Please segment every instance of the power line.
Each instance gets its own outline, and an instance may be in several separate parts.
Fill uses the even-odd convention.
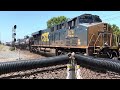
[[[115,18],[107,21],[113,21],[114,23],[115,20],[119,20],[120,23],[120,16],[119,18]],[[116,23],[116,22],[115,21],[115,23]]]
[[[105,15],[101,16],[105,18],[106,17],[107,17],[106,20],[109,16],[110,17],[116,14],[120,13],[120,12],[119,12],[112,14],[108,16],[107,14],[107,16]]]
[[[104,19],[102,20],[107,20],[108,21],[120,18],[120,15],[115,17]]]

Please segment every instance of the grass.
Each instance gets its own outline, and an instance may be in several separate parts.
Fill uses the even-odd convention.
[[[16,49],[13,47],[8,48],[7,46],[0,44],[0,51],[10,51],[8,50],[12,51]]]
[[[16,49],[14,47],[10,47],[10,51],[14,51]]]
[[[0,44],[0,50],[1,52],[4,46]]]

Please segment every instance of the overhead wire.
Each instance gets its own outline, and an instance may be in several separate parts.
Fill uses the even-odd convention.
[[[117,16],[108,18],[102,20],[107,20],[107,21],[115,19],[120,18],[120,15]],[[113,14],[108,16],[113,16],[114,14],[118,14],[116,13]],[[120,12],[119,11],[119,13],[120,13]]]
[[[120,13],[120,12],[118,12],[116,13],[111,14],[108,16],[109,15],[104,15],[100,16],[103,17],[106,19],[109,17],[110,17],[119,13]],[[106,18],[104,17],[108,17]]]

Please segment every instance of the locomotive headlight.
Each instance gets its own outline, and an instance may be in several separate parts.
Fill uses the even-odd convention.
[[[79,38],[78,41],[78,45],[81,45],[81,42]]]
[[[88,30],[88,28],[85,28],[85,30]]]

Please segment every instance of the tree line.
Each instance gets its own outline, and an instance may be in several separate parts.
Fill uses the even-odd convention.
[[[120,34],[120,28],[115,24],[108,24],[109,28],[111,28],[111,30],[112,30],[114,35],[119,36]]]

